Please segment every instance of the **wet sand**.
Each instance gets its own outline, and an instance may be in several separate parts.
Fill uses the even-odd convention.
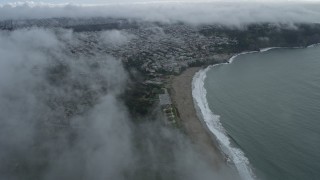
[[[202,68],[197,67],[195,68],[189,68],[182,73],[181,75],[173,77],[171,83],[171,89],[170,93],[173,103],[178,110],[182,126],[185,131],[192,141],[201,152],[201,153],[205,153],[206,157],[208,157],[213,164],[215,168],[218,168],[225,165],[224,158],[218,147],[217,141],[209,131],[205,124],[204,124],[198,118],[194,104],[192,94],[192,80],[195,73]]]

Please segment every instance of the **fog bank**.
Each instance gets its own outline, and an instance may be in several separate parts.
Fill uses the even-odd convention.
[[[235,179],[228,168],[223,165],[214,168],[185,136],[175,129],[164,127],[161,119],[146,123],[134,124],[124,104],[119,96],[123,93],[129,79],[120,61],[109,55],[98,51],[98,47],[92,46],[83,53],[86,40],[92,36],[97,37],[102,43],[101,48],[109,42],[117,45],[125,43],[130,40],[130,35],[114,31],[98,32],[94,35],[89,33],[75,33],[69,30],[57,29],[30,28],[11,31],[0,31],[0,148],[0,179],[12,180],[27,179],[55,180],[104,179],[191,179]],[[109,34],[116,34],[113,38],[109,39]]]
[[[158,21],[171,23],[181,21],[188,23],[197,25],[206,23],[207,24],[217,23],[232,26],[240,26],[245,24],[261,22],[284,23],[297,23],[301,22],[312,23],[319,23],[320,15],[320,2],[304,1],[237,1],[191,2],[181,2],[177,1],[171,2],[162,1],[150,2],[145,1],[139,3],[135,2],[129,3],[112,3],[99,5],[77,4],[55,4],[31,2],[23,3],[9,3],[0,5],[0,19],[14,19],[37,18],[67,17],[78,18],[101,17],[130,18],[136,18],[148,21]]]

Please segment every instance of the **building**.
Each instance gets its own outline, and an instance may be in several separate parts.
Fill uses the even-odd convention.
[[[163,94],[159,94],[159,99],[161,108],[165,108],[172,105],[171,99],[166,89],[165,88],[165,93]]]

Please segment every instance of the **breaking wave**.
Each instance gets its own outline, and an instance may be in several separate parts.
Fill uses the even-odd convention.
[[[238,171],[242,179],[247,180],[252,180],[256,179],[256,178],[250,166],[249,161],[243,152],[238,148],[232,146],[229,138],[226,131],[222,125],[220,121],[220,116],[213,113],[210,109],[207,100],[206,96],[207,92],[204,86],[204,80],[205,82],[207,72],[213,67],[222,64],[218,64],[209,66],[205,69],[201,70],[194,75],[192,83],[192,94],[197,112],[200,117],[204,122],[216,138],[218,140],[221,151],[226,155],[228,162],[233,163]],[[237,56],[245,54],[264,52],[274,49],[285,48],[304,48],[302,47],[267,47],[269,48],[264,48],[257,51],[247,51],[236,54],[230,58],[228,62],[223,64],[227,64],[232,63]],[[320,43],[316,43],[318,44],[312,44],[306,48],[314,47],[320,45]]]
[[[192,84],[192,93],[198,114],[202,116],[202,120],[204,121],[208,128],[215,136],[219,142],[220,148],[225,155],[228,161],[235,164],[235,166],[239,173],[242,179],[247,180],[255,180],[254,175],[250,167],[249,161],[241,150],[232,146],[225,130],[222,125],[220,121],[220,116],[214,114],[210,109],[206,97],[207,92],[204,86],[204,79],[205,81],[207,71],[211,69],[212,66],[207,67],[207,68],[196,73],[193,79]]]
[[[238,171],[242,179],[247,180],[252,180],[256,179],[256,178],[250,166],[249,161],[243,152],[238,148],[232,146],[229,138],[226,131],[222,125],[220,121],[220,116],[213,113],[209,107],[206,96],[207,92],[204,86],[204,80],[205,82],[207,72],[213,67],[222,64],[217,64],[209,66],[205,69],[198,71],[194,76],[192,82],[192,94],[197,112],[200,117],[204,122],[216,138],[218,140],[221,151],[226,155],[228,162],[233,163]],[[267,47],[269,48],[264,48],[257,51],[247,51],[240,53],[236,54],[230,58],[228,62],[224,64],[232,63],[237,56],[245,54],[264,52],[274,49],[285,48],[304,48],[302,47]],[[306,48],[315,47],[320,45],[320,43],[316,43],[318,44],[313,44],[306,47]]]
[[[237,56],[245,54],[248,54],[260,52],[264,52],[275,48],[270,48],[268,49],[267,49],[263,51],[259,50],[261,51],[247,51],[239,53],[234,55],[229,59],[228,63],[232,63]],[[213,66],[208,66],[211,67]],[[223,64],[225,64],[224,62]]]
[[[249,160],[242,151],[238,148],[232,146],[229,138],[226,131],[222,125],[220,121],[220,116],[213,113],[210,109],[207,100],[206,96],[207,92],[204,86],[204,82],[206,78],[206,75],[209,70],[215,66],[219,65],[221,64],[218,64],[207,67],[207,68],[196,73],[193,78],[192,85],[192,94],[196,108],[198,114],[207,126],[211,133],[215,136],[218,141],[221,150],[225,155],[229,163],[233,163],[238,171],[241,178],[245,180],[254,180],[255,176],[250,166]],[[231,57],[227,63],[221,63],[224,64],[232,63],[236,57],[240,55],[260,52],[264,52],[275,48],[274,48],[269,48],[263,49],[259,51],[248,51],[237,54]]]

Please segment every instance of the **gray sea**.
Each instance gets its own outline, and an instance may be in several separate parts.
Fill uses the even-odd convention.
[[[215,117],[214,123],[207,123],[208,127],[222,125],[223,130],[230,142],[229,146],[241,151],[241,155],[255,175],[257,179],[268,180],[320,180],[320,46],[300,49],[274,49],[263,52],[238,55],[232,63],[214,66],[207,70],[204,80],[204,87],[206,91],[207,104]]]

